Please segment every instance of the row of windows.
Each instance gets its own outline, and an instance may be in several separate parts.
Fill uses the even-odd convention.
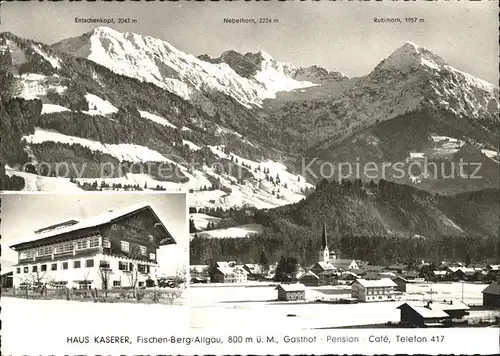
[[[121,241],[121,250],[128,253],[130,250],[130,243],[126,241]],[[142,256],[147,256],[147,250],[146,246],[139,245],[139,249]],[[154,253],[150,253],[148,257],[152,260],[154,260],[156,256],[155,255]]]
[[[113,287],[120,287],[121,285],[121,280],[114,280],[113,283]],[[144,286],[144,282],[143,281],[139,281],[141,282],[138,282],[138,287],[142,287]]]
[[[383,299],[383,296],[374,297],[376,296],[372,297],[368,297],[365,299],[370,300],[378,300],[376,299],[380,300]]]
[[[124,271],[133,271],[134,269],[134,265],[135,264],[126,262],[120,261],[119,262],[119,267],[118,265],[119,270]],[[137,270],[142,273],[150,273],[150,267],[149,265],[139,264],[137,266]]]
[[[31,249],[20,252],[20,259],[30,259],[36,256],[46,256],[54,254],[59,254],[64,253],[71,252],[75,249],[77,250],[81,250],[89,248],[94,248],[99,246],[99,235],[95,235],[75,241],[72,241],[48,246],[44,246],[37,249]],[[109,244],[109,240],[107,243]]]
[[[375,291],[368,289],[367,292],[368,295],[373,294],[388,294],[393,293],[393,291],[388,289],[388,290]]]
[[[31,272],[46,272],[48,268],[48,264],[42,264],[40,265],[35,265],[31,266]],[[16,274],[26,273],[30,273],[30,266],[25,266],[23,267],[16,267]],[[85,267],[89,268],[94,266],[94,259],[86,259],[85,262]],[[72,261],[72,268],[81,268],[82,266],[81,260]],[[61,262],[59,267],[63,270],[69,269],[69,262]],[[50,271],[56,271],[58,268],[58,263],[50,263]]]

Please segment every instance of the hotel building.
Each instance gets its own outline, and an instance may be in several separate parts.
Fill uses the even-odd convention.
[[[155,279],[158,272],[157,251],[161,245],[177,244],[150,204],[139,204],[115,210],[111,209],[104,213],[84,220],[71,219],[39,229],[29,236],[9,247],[18,253],[18,263],[14,265],[13,281],[14,287],[33,286],[37,284],[44,284],[48,287],[90,289],[90,288],[105,289],[116,287],[143,287],[148,279]]]

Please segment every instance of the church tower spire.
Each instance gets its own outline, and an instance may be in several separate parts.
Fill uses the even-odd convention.
[[[323,226],[322,240],[322,244],[321,245],[322,249],[324,249],[328,247],[327,235],[326,228],[326,223],[324,223]]]
[[[319,253],[319,261],[322,262],[329,262],[330,255],[329,254],[328,246],[328,242],[326,230],[326,223],[324,223],[323,226],[323,230],[321,240],[321,245]]]

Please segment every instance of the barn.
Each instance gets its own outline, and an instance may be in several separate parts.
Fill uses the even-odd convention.
[[[311,271],[309,271],[305,273],[299,278],[300,283],[301,283],[307,286],[318,286],[320,281],[320,279],[316,274]]]
[[[278,300],[282,301],[286,301],[305,300],[305,295],[306,287],[302,284],[298,283],[296,284],[281,284],[275,289],[278,290]]]
[[[408,303],[404,303],[397,308],[400,309],[401,316],[400,319],[401,324],[406,325],[412,327],[437,327],[441,326],[446,322],[452,320],[452,317],[442,309],[434,309],[430,307],[430,305],[425,306],[421,306],[413,305]]]
[[[483,297],[483,306],[487,306],[491,307],[500,308],[500,285],[498,281],[494,281],[486,288],[482,291]]]

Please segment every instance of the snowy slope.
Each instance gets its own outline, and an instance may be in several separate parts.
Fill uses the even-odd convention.
[[[195,226],[197,229],[202,230],[206,229],[209,223],[213,223],[216,224],[221,220],[220,218],[201,213],[192,213],[194,214],[190,214],[190,218],[194,221]]]
[[[148,112],[139,110],[141,117],[152,121],[162,125],[170,127],[175,129],[177,127],[174,125],[164,118],[154,114],[152,114]]]
[[[275,115],[280,117],[279,123],[283,122],[291,130],[295,129],[302,133],[301,138],[306,140],[311,150],[308,154],[319,155],[334,142],[338,142],[354,133],[383,121],[387,121],[409,113],[425,110],[439,112],[443,110],[461,119],[486,123],[485,127],[491,127],[492,122],[498,121],[500,108],[498,87],[448,65],[443,58],[428,49],[408,42],[379,63],[372,72],[365,76],[283,94],[279,95],[277,100],[267,101],[265,106]]]
[[[18,170],[10,169],[6,167],[6,174],[9,176],[15,175],[23,178],[25,182],[25,186],[23,191],[70,191],[82,191],[77,185],[70,182],[69,178],[53,177],[46,177],[30,173],[24,172]]]
[[[67,108],[59,105],[52,104],[43,104],[41,113],[44,114],[59,112],[71,111]]]
[[[280,63],[267,56],[263,62],[261,69],[255,79],[250,79],[239,76],[231,67],[224,63],[216,64],[209,63],[181,51],[164,41],[154,38],[131,33],[122,33],[106,27],[99,27],[80,37],[63,40],[52,47],[78,56],[87,58],[108,68],[117,73],[155,84],[188,100],[196,100],[197,93],[208,91],[217,91],[230,96],[246,107],[260,106],[263,99],[272,98],[280,91],[312,86],[311,82],[294,80],[287,72],[288,65]]]
[[[23,98],[27,100],[36,99],[46,95],[49,90],[54,90],[59,93],[63,93],[67,88],[67,87],[59,84],[59,80],[55,77],[49,77],[44,75],[32,73],[27,73],[20,76],[16,75],[14,76],[18,81],[19,85],[14,88],[14,96]]]
[[[101,98],[93,94],[88,93],[84,96],[88,103],[89,109],[88,111],[84,111],[84,113],[94,116],[95,115],[100,115],[105,116],[109,114],[113,114],[119,110],[108,101]]]
[[[173,162],[173,161],[165,157],[158,152],[150,149],[148,147],[131,144],[104,144],[97,141],[66,135],[60,133],[39,128],[35,128],[34,134],[22,137],[29,144],[38,144],[49,141],[70,144],[79,144],[92,150],[108,154],[116,158],[120,161],[144,162],[148,161],[167,162]]]
[[[263,226],[259,224],[247,224],[244,225],[222,229],[210,230],[209,231],[197,232],[196,235],[201,237],[210,238],[240,238],[260,234],[263,230]],[[191,237],[194,237],[195,234],[191,234]]]

